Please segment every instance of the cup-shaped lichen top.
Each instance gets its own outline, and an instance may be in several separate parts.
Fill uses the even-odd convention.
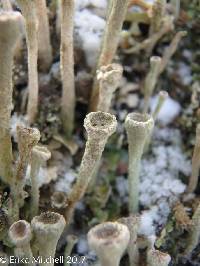
[[[87,115],[84,121],[84,126],[87,132],[88,138],[86,144],[85,150],[80,167],[78,175],[77,180],[71,191],[71,192],[68,196],[68,206],[66,214],[67,220],[70,221],[75,205],[84,195],[89,184],[92,180],[95,169],[97,169],[100,160],[107,141],[109,137],[114,133],[116,129],[117,123],[115,116],[108,113],[102,112],[92,112]]]
[[[150,59],[150,63],[152,70],[152,71],[154,74],[158,73],[159,67],[161,62],[161,58],[158,56],[152,56]]]
[[[127,115],[125,123],[125,127],[127,131],[128,137],[133,138],[133,144],[140,141],[144,141],[150,133],[152,130],[154,125],[154,121],[151,115],[147,114],[133,113],[131,113]]]
[[[53,258],[55,255],[56,247],[59,239],[63,231],[66,224],[66,222],[63,216],[57,213],[53,212],[47,212],[40,214],[40,216],[36,216],[32,219],[31,224],[31,225],[35,238],[34,246],[35,246],[38,253],[42,258],[47,258],[51,256]],[[55,264],[51,263],[49,265],[53,266]]]
[[[169,254],[161,252],[161,251],[153,249],[150,249],[147,253],[147,265],[150,266],[168,266],[171,260],[171,258]]]
[[[93,227],[88,233],[88,242],[91,249],[95,250],[101,262],[101,265],[118,265],[123,254],[129,242],[130,236],[129,230],[128,230],[127,226],[117,222],[106,222]]]
[[[115,116],[108,113],[103,112],[99,111],[100,112],[92,112],[87,115],[84,121],[84,126],[88,134],[88,138],[96,140],[103,141],[113,134],[115,132],[117,124],[116,118]]]
[[[53,212],[45,212],[41,214],[39,215],[41,216],[36,216],[32,219],[31,224],[31,226],[34,232],[40,239],[40,241],[45,242],[46,240],[44,239],[50,239],[55,238],[55,239],[59,238],[61,234],[64,229],[65,225],[65,220],[63,216],[57,213]]]
[[[0,11],[0,42],[1,46],[4,45],[14,48],[16,44],[16,40],[19,38],[20,34],[21,21],[22,17],[20,13],[19,12],[11,11]]]
[[[128,138],[129,154],[129,174],[128,178],[129,184],[129,207],[130,213],[135,213],[138,211],[139,199],[139,179],[140,167],[140,163],[144,148],[145,143],[151,135],[154,125],[154,121],[151,115],[145,114],[133,113],[128,114],[125,122],[125,126],[127,133]]]
[[[37,157],[37,161],[40,162],[41,165],[44,161],[45,162],[51,158],[51,153],[46,147],[37,145],[34,148],[33,146],[32,153],[32,158],[33,156],[35,160]]]
[[[106,66],[102,66],[97,72],[97,80],[99,81],[100,85],[98,108],[96,108],[100,111],[108,112],[110,108],[112,98],[113,94],[119,85],[122,75],[123,69],[121,65],[117,64],[110,64]]]
[[[109,86],[113,88],[117,87],[120,81],[122,75],[123,69],[121,65],[113,63],[106,66],[102,66],[98,71],[97,69],[97,79],[101,81],[106,83]]]
[[[68,201],[67,194],[61,191],[56,191],[56,193],[55,191],[51,197],[51,204],[53,208],[61,209],[66,207],[68,203]]]
[[[29,243],[31,239],[31,228],[29,223],[24,220],[20,220],[12,224],[9,230],[9,236],[11,241],[15,246],[20,247],[29,244]]]

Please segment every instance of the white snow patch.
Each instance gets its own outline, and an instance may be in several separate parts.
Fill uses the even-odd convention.
[[[181,79],[183,84],[186,85],[190,85],[192,81],[192,78],[191,67],[183,62],[180,62],[178,65],[178,73]]]
[[[78,254],[87,254],[89,250],[88,245],[88,244],[87,240],[85,236],[81,236],[77,244],[77,250]]]
[[[116,188],[118,192],[120,197],[124,199],[123,201],[126,201],[127,200],[128,188],[128,183],[126,179],[122,176],[120,176],[116,178]]]
[[[172,97],[168,97],[163,104],[157,117],[157,119],[161,124],[166,126],[167,125],[171,123],[179,114],[181,110],[181,107],[179,103],[171,98]],[[158,101],[158,96],[155,96],[151,98],[150,108],[152,113],[155,109]]]
[[[154,213],[152,209],[152,211],[150,210],[151,211],[147,210],[149,211],[145,211],[141,214],[140,219],[140,225],[138,233],[141,235],[150,236],[150,235],[154,235],[155,234],[154,217]]]
[[[90,11],[88,9],[84,9],[75,13],[75,30],[82,42],[82,46],[85,52],[87,60],[88,65],[91,67],[95,66],[96,64],[97,57],[100,49],[101,40],[103,35],[103,33],[105,26],[105,20],[94,14]]]
[[[107,1],[105,0],[76,0],[75,3],[75,8],[78,10],[80,10],[87,7],[91,6],[99,8],[106,8],[107,4]]]
[[[70,169],[69,171],[65,173],[65,175],[56,182],[55,186],[55,190],[57,191],[61,191],[67,193],[69,193],[71,189],[72,185],[72,184],[76,178],[76,174],[74,170]]]
[[[21,126],[26,127],[28,124],[27,119],[26,117],[22,115],[18,115],[17,113],[14,113],[11,118],[11,126],[10,131],[11,135],[14,139],[14,140],[17,144],[17,130],[16,132],[17,126]]]

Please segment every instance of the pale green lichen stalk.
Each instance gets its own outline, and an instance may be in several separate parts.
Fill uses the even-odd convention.
[[[121,65],[117,64],[111,64],[106,66],[102,66],[97,72],[97,79],[99,83],[99,100],[97,110],[100,111],[109,112],[113,95],[120,83],[122,76],[123,69]]]
[[[145,79],[144,84],[144,113],[146,113],[148,111],[150,98],[153,92],[155,87],[158,80],[159,73],[161,65],[161,58],[157,56],[152,56],[150,59],[150,70]]]
[[[154,126],[154,121],[151,115],[145,114],[135,113],[131,113],[127,115],[125,122],[125,126],[128,138],[129,160],[129,173],[128,177],[129,187],[129,209],[130,213],[135,213],[138,211],[139,203],[139,179],[140,167],[140,163],[144,148],[144,146],[148,138],[151,134]]]
[[[33,245],[36,252],[35,256],[41,256],[43,260],[40,266],[46,265],[45,260],[46,259],[51,257],[54,258],[55,256],[56,247],[59,239],[65,227],[66,223],[66,222],[63,216],[57,213],[51,212],[47,212],[43,213],[39,216],[34,217],[31,222],[31,227],[34,234],[34,241]],[[48,265],[53,266],[54,264],[52,260],[51,261]]]
[[[127,249],[129,257],[129,262],[130,266],[138,266],[139,264],[139,253],[137,241],[137,236],[140,224],[140,217],[135,215],[133,215],[125,218],[121,218],[119,221],[127,226],[129,230],[130,234],[130,240]]]
[[[186,36],[187,34],[187,32],[185,31],[179,31],[179,33],[178,31],[172,40],[169,46],[169,47],[166,48],[162,57],[162,60],[161,65],[159,71],[159,75],[164,71],[171,58],[176,51],[179,44],[182,38]]]
[[[196,130],[196,137],[194,149],[192,159],[192,172],[190,177],[188,186],[187,191],[188,193],[192,193],[196,189],[198,182],[199,173],[200,167],[200,124],[198,124]]]
[[[32,251],[31,250],[30,243],[32,236],[31,228],[29,223],[24,220],[20,220],[12,224],[9,230],[9,237],[11,241],[14,245],[14,252],[15,256],[20,258],[23,259],[25,258],[29,260],[28,266],[29,265],[35,265],[35,263],[32,263],[33,257]]]
[[[158,100],[154,111],[153,110],[152,116],[154,120],[155,122],[163,105],[165,101],[168,97],[168,93],[165,91],[160,91],[158,96]],[[147,152],[148,151],[152,136],[152,133],[148,138],[145,144],[144,151],[145,152]]]
[[[38,72],[37,66],[38,66],[37,62],[38,60],[38,20],[36,6],[36,0],[17,0],[17,2],[20,8],[25,19],[26,33],[26,39],[28,51],[28,100],[27,113],[30,124],[34,122],[36,118],[38,111]]]
[[[14,177],[14,182],[11,188],[14,207],[13,208],[13,215],[14,220],[17,220],[19,216],[19,209],[23,206],[25,197],[26,197],[26,192],[24,191],[25,179],[27,168],[31,157],[31,153],[34,146],[36,146],[39,141],[40,137],[40,133],[38,129],[34,128],[28,128],[20,126],[19,127],[18,125],[17,130],[18,147],[19,153],[18,160],[16,164],[16,167]]]
[[[168,97],[168,93],[165,91],[160,91],[158,97],[158,101],[154,111],[153,111],[152,115],[154,119],[155,120],[156,120],[159,113],[165,101]]]
[[[73,40],[74,18],[74,4],[75,6],[74,0],[61,0],[61,37],[60,56],[61,60],[60,61],[60,66],[62,82],[62,91],[61,110],[61,114],[63,126],[66,136],[71,137],[73,131],[74,125],[75,101],[75,95],[74,72],[74,63]]]
[[[100,261],[100,265],[103,266],[118,266],[120,263],[121,258],[126,249],[130,239],[130,234],[127,226],[123,224],[116,222],[106,222],[93,227],[88,233],[88,243],[90,248],[95,251]]]
[[[50,151],[45,147],[37,145],[32,149],[31,158],[31,170],[30,174],[31,180],[31,209],[30,207],[31,218],[38,214],[39,206],[39,199],[40,195],[39,190],[39,181],[38,177],[41,166],[48,160],[50,159],[51,155]]]
[[[12,84],[12,78],[13,56],[16,44],[20,36],[21,14],[18,12],[9,11],[11,12],[2,11],[4,12],[0,12],[0,60],[1,64],[0,71],[0,97],[1,101],[0,106],[0,165],[0,176],[3,181],[10,184],[13,182],[12,163],[12,146],[10,132],[10,125],[12,105],[12,95],[13,91]]]
[[[87,115],[84,121],[84,126],[87,132],[88,138],[86,144],[85,150],[80,167],[76,183],[73,187],[71,192],[68,197],[68,201],[69,201],[67,209],[66,217],[70,219],[74,208],[76,203],[82,198],[85,193],[92,178],[94,172],[98,165],[102,155],[104,149],[108,139],[116,130],[117,122],[115,116],[108,113],[102,112],[92,112]]]
[[[50,33],[48,17],[48,12],[46,0],[36,0],[36,4],[37,16],[39,18],[38,35],[38,57],[40,65],[40,69],[43,71],[48,71],[52,63],[53,58],[52,53],[52,49],[50,41]]]
[[[78,237],[74,235],[68,235],[67,238],[67,243],[66,247],[64,251],[64,258],[65,258],[64,262],[64,266],[68,266],[69,262],[68,264],[68,259],[72,252],[74,246],[78,241]]]

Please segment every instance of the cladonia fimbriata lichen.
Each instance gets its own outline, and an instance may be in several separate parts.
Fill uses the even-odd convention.
[[[19,208],[23,207],[24,201],[24,199],[26,196],[24,189],[26,172],[28,164],[30,160],[32,148],[39,142],[40,137],[40,133],[38,129],[34,128],[26,128],[18,125],[17,130],[18,147],[19,153],[18,160],[16,166],[14,180],[14,182],[11,189],[12,190],[13,204],[14,205],[13,210],[13,215],[15,218],[15,220],[17,220],[19,216]]]
[[[151,97],[157,82],[158,81],[159,71],[161,64],[161,58],[157,56],[152,56],[150,59],[150,70],[145,79],[144,84],[144,113],[148,112],[149,104],[150,97]]]
[[[31,223],[31,227],[33,231],[35,237],[34,240],[34,244],[33,244],[37,254],[43,258],[43,262],[40,264],[41,266],[46,265],[45,260],[46,258],[50,258],[50,257],[54,258],[57,244],[66,224],[65,220],[63,216],[57,213],[51,212],[46,212],[39,215],[41,216],[36,216],[32,219]],[[52,260],[51,261],[48,265],[53,266],[54,264]]]
[[[154,119],[155,121],[165,101],[168,97],[168,93],[165,91],[160,91],[158,97],[157,105],[156,106],[152,114],[152,115]]]
[[[190,177],[188,186],[187,191],[188,193],[192,193],[196,189],[198,182],[199,173],[200,165],[200,124],[198,124],[196,130],[196,137],[194,149],[192,159],[192,173]]]
[[[30,224],[24,220],[20,220],[12,224],[9,230],[9,237],[11,241],[14,245],[15,246],[14,250],[15,256],[22,258],[28,258],[29,260],[29,265],[35,265],[35,263],[32,263],[33,257],[32,251],[31,250],[30,243],[32,236]]]
[[[29,1],[31,0],[17,0],[17,2],[20,8],[25,19],[26,31],[26,39],[28,51],[28,96],[28,102],[27,113],[30,124],[34,122],[38,112],[38,71],[37,67],[38,55],[38,20],[35,0]]]
[[[140,217],[135,215],[133,215],[125,218],[121,218],[119,221],[127,226],[129,230],[130,234],[130,240],[127,248],[129,257],[129,262],[130,266],[138,266],[139,264],[139,253],[137,241],[137,236],[140,224]]]
[[[116,222],[107,222],[94,226],[88,233],[88,241],[90,248],[94,250],[99,258],[101,266],[118,266],[120,263],[121,258],[126,249],[130,239],[130,234],[127,226],[123,224]]]
[[[39,190],[39,183],[38,176],[40,168],[46,161],[50,159],[51,155],[50,151],[45,147],[37,145],[38,146],[33,147],[31,154],[31,171],[30,175],[31,179],[31,211],[30,209],[31,214],[31,218],[38,214],[39,206],[39,199],[40,195]]]
[[[96,168],[99,164],[103,151],[109,137],[114,133],[116,129],[117,123],[115,116],[108,113],[102,112],[92,112],[87,115],[84,121],[84,126],[87,132],[88,138],[86,144],[85,150],[80,167],[76,183],[73,187],[71,192],[68,197],[69,205],[67,208],[67,218],[70,219],[71,214],[73,211],[75,205],[83,196],[90,182],[94,172]]]
[[[52,61],[52,49],[50,41],[50,33],[48,17],[48,12],[47,7],[46,0],[36,0],[37,17],[39,18],[38,35],[38,57],[40,65],[40,69],[44,71],[48,71],[51,65]]]
[[[118,87],[122,76],[123,69],[121,65],[117,64],[111,64],[106,66],[102,66],[98,71],[97,69],[97,79],[99,82],[99,100],[97,110],[100,111],[109,112],[113,95],[113,94]]]
[[[0,106],[0,165],[0,176],[4,182],[10,184],[13,182],[12,163],[12,146],[10,132],[10,125],[12,105],[12,95],[13,91],[12,84],[12,78],[13,56],[15,46],[20,36],[21,15],[19,12],[9,11],[11,12],[2,11],[0,14],[0,60],[1,64],[0,73],[0,97],[1,101]]]
[[[138,211],[139,203],[139,179],[140,167],[140,163],[144,148],[144,146],[148,138],[151,134],[154,126],[154,121],[151,115],[145,114],[135,113],[131,113],[127,115],[125,122],[125,126],[128,138],[129,160],[129,174],[128,178],[129,186],[129,209],[130,213],[135,213]]]
[[[187,35],[187,32],[185,31],[179,31],[179,33],[178,31],[172,40],[169,46],[166,48],[162,57],[162,60],[161,65],[159,71],[159,75],[164,71],[171,58],[176,51],[179,43],[180,43],[180,40]]]
[[[70,138],[74,127],[74,123],[75,101],[75,96],[74,73],[74,60],[73,45],[74,13],[74,0],[61,0],[61,42],[60,51],[61,59],[60,66],[62,81],[62,91],[61,112],[63,127],[65,134]]]
[[[155,122],[163,105],[165,101],[168,97],[168,93],[165,91],[160,91],[158,96],[158,100],[155,108],[152,114],[152,116],[154,120]],[[145,144],[144,151],[145,152],[147,152],[148,151],[152,136],[152,133],[148,138]],[[152,132],[153,134],[153,131]]]

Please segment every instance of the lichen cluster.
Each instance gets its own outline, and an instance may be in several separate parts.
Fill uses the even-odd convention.
[[[88,233],[89,247],[95,251],[102,266],[118,266],[124,254],[128,254],[130,266],[139,266],[142,259],[150,266],[168,266],[172,257],[166,252],[155,249],[161,246],[166,234],[159,239],[161,244],[156,246],[156,236],[147,237],[140,233],[141,222],[142,218],[139,199],[140,173],[142,155],[149,152],[151,139],[158,114],[168,96],[166,91],[160,91],[159,99],[154,112],[150,113],[150,101],[159,79],[173,56],[186,32],[182,31],[175,32],[176,22],[180,14],[180,1],[155,0],[151,3],[141,0],[110,0],[107,8],[106,23],[97,62],[90,76],[93,80],[87,102],[88,112],[84,120],[84,126],[87,136],[85,148],[75,181],[69,191],[56,191],[52,189],[41,195],[39,175],[42,168],[51,158],[51,154],[56,140],[70,150],[71,154],[75,155],[78,148],[74,134],[81,128],[77,125],[82,114],[77,115],[76,108],[77,95],[76,84],[84,88],[86,82],[78,80],[75,66],[78,56],[74,31],[74,21],[76,0],[67,0],[53,1],[49,4],[44,0],[2,0],[0,12],[0,172],[2,190],[8,190],[6,202],[1,199],[0,222],[0,238],[5,257],[12,255],[29,258],[29,265],[37,265],[30,259],[34,256],[40,256],[44,259],[38,265],[45,265],[45,259],[56,257],[56,247],[61,237],[59,249],[63,245],[62,236],[68,244],[65,248],[65,256],[70,255],[77,238],[68,234],[69,225],[73,223],[74,213],[77,206],[87,193],[93,192],[98,198],[97,205],[108,201],[100,195],[105,192],[109,195],[109,189],[97,191],[97,177],[105,147],[118,128],[118,116],[113,114],[112,105],[113,96],[121,85],[124,69],[117,56],[117,49],[119,45],[122,54],[131,56],[143,51],[150,65],[143,83],[143,101],[139,110],[135,112],[128,112],[120,129],[126,132],[121,141],[125,138],[128,145],[127,155],[128,159],[128,217],[118,217],[117,221],[106,221],[91,228]],[[11,113],[13,109],[13,85],[12,72],[14,62],[28,65],[27,81],[28,87],[21,100],[20,106],[25,113],[27,126],[19,124],[15,131],[17,139],[11,140]],[[179,226],[183,216],[188,231],[185,238],[185,245],[180,255],[189,257],[198,244],[200,233],[200,206],[197,206],[191,219],[186,215],[183,204],[174,206],[174,216]],[[197,186],[200,166],[199,158],[200,154],[199,124],[197,124],[195,145],[192,160],[192,172],[187,190],[182,198],[183,202],[188,202],[188,198],[192,197]],[[53,116],[40,111],[45,100],[40,87],[46,88],[53,86],[57,89],[55,80],[59,80],[62,88],[57,113]],[[59,121],[59,130],[58,135],[53,134],[53,139],[48,147],[40,145],[41,132],[35,127],[45,120],[47,132],[55,121]],[[159,56],[152,53],[158,42],[164,38],[169,38],[169,34],[173,35],[164,51]],[[148,35],[142,40],[136,42],[140,23],[145,23],[148,27]],[[51,69],[55,57],[61,58],[57,69]],[[122,30],[124,21],[131,23],[130,30]],[[51,37],[54,33],[59,43],[53,45]],[[28,169],[30,169],[30,179],[26,180]],[[139,12],[133,11],[137,5]]]

